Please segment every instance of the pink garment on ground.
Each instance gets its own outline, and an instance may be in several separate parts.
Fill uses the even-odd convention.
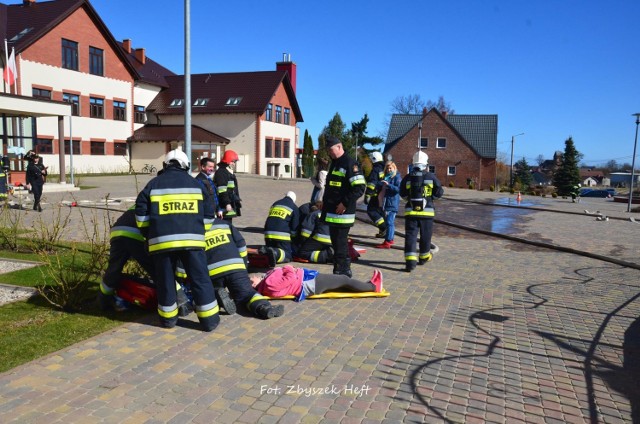
[[[258,292],[266,296],[273,297],[281,297],[290,295],[297,296],[301,291],[304,274],[303,268],[298,268],[289,265],[282,267],[278,267],[268,273],[256,288]]]

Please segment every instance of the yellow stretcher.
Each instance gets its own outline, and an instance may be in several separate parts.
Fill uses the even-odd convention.
[[[330,299],[353,298],[383,297],[390,296],[390,292],[384,290],[381,292],[329,292],[307,296],[305,299]],[[291,300],[295,299],[295,296],[289,295],[290,296],[276,297],[269,297],[269,299],[276,300],[286,299]]]

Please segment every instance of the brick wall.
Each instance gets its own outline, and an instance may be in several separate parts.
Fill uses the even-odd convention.
[[[422,128],[421,137],[428,139],[428,147],[421,150],[429,155],[429,166],[435,166],[435,174],[445,188],[451,183],[456,187],[467,187],[467,179],[474,179],[476,189],[487,189],[494,184],[495,174],[495,159],[482,159],[465,141],[460,138],[455,130],[437,114],[433,112],[428,112],[424,119]],[[401,174],[406,175],[411,164],[413,155],[418,151],[418,140],[421,134],[417,125],[412,129],[386,154],[391,154]],[[436,148],[437,138],[446,138],[446,148]],[[447,175],[449,166],[455,166],[457,175]]]

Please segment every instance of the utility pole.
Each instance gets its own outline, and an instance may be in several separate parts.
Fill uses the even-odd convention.
[[[522,135],[524,135],[524,131],[523,133],[512,135],[511,142],[511,152],[510,173],[510,190],[513,190],[514,181],[513,178],[513,163],[514,145],[515,137]]]

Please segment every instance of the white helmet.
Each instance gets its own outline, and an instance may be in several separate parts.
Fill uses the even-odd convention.
[[[294,204],[296,201],[296,193],[292,191],[288,191],[285,197],[288,197],[293,200]]]
[[[427,154],[421,151],[417,152],[413,155],[413,164],[414,166],[421,165],[425,167],[426,167],[428,163],[428,159],[429,159]]]
[[[370,158],[373,163],[381,162],[383,161],[383,157],[381,153],[378,151],[374,151],[370,154]]]
[[[177,161],[183,169],[189,169],[190,165],[187,155],[182,150],[178,149],[174,149],[167,153],[164,163],[169,166],[171,161]]]

